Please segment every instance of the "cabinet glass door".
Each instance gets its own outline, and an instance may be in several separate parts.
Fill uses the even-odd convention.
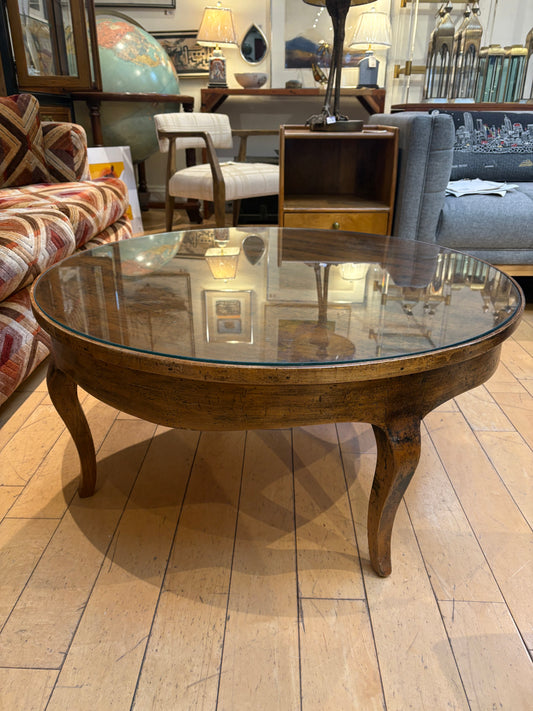
[[[65,90],[98,88],[99,78],[96,74],[98,70],[97,53],[89,41],[90,13],[94,12],[88,0],[7,0],[8,16],[17,70],[18,82],[20,90],[56,92]]]

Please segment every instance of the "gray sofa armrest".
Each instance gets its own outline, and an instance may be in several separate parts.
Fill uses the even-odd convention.
[[[446,187],[450,179],[455,135],[453,120],[450,116],[441,114],[432,115],[419,112],[402,112],[393,114],[376,114],[371,116],[368,123],[395,126],[400,129],[399,145],[398,177],[392,235],[435,243],[438,223],[444,200]]]

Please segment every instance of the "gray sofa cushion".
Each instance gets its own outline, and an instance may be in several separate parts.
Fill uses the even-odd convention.
[[[533,250],[533,183],[520,183],[518,189],[507,193],[504,197],[488,195],[476,195],[460,197],[446,197],[437,232],[437,240],[440,245],[471,253],[474,250]]]
[[[392,233],[396,236],[434,242],[439,214],[444,202],[444,192],[449,179],[452,164],[454,137],[454,127],[452,117],[442,114],[428,114],[417,112],[402,112],[395,114],[375,114],[369,118],[369,123],[396,126],[400,128],[398,177],[394,222]]]

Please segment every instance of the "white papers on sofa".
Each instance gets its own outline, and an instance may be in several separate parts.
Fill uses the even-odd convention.
[[[492,181],[483,180],[477,179],[464,179],[449,182],[446,189],[446,195],[461,197],[467,195],[498,195],[503,197],[507,192],[517,188],[519,185]]]

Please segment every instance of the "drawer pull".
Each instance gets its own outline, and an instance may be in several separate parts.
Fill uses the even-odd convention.
[[[332,224],[332,229],[334,230],[338,230],[340,229],[340,225],[337,221]]]

